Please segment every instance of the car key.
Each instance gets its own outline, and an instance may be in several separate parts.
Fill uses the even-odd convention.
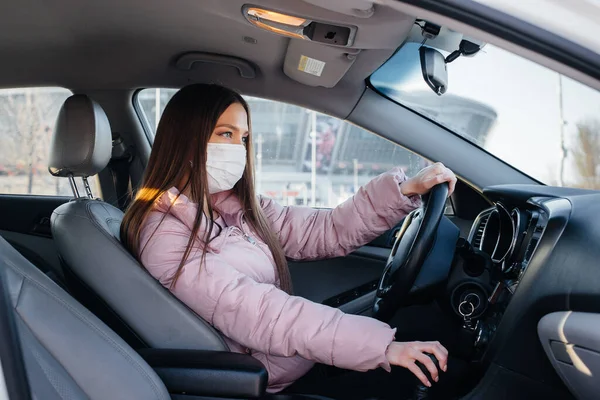
[[[475,335],[477,327],[477,324],[474,325],[471,317],[477,307],[469,300],[472,300],[467,295],[464,300],[459,304],[458,309],[459,314],[463,317],[462,328],[459,333],[455,353],[460,355],[466,358],[470,357],[474,349]]]
[[[458,310],[460,314],[463,318],[463,328],[466,329],[472,330],[474,329],[471,318],[475,310],[475,307],[473,303],[465,298],[459,305]]]

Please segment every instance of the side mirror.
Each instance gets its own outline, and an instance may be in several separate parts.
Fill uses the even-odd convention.
[[[421,46],[419,49],[422,74],[425,81],[428,85],[436,94],[440,96],[446,92],[448,84],[448,73],[447,73],[445,57],[438,51],[432,48]]]

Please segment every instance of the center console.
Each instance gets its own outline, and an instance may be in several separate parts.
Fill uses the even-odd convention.
[[[461,325],[463,342],[462,349],[470,359],[477,360],[483,356],[498,327],[506,309],[522,278],[544,232],[548,217],[544,210],[528,203],[526,207],[515,207],[511,209],[498,201],[494,206],[485,210],[478,215],[467,239],[461,239],[458,244],[455,261],[447,290],[449,305]]]
[[[213,400],[217,398],[230,399],[299,400],[307,400],[314,399],[329,400],[323,397],[299,394],[270,394],[266,392],[268,380],[268,372],[262,363],[250,355],[230,352],[177,349],[140,349],[138,354],[156,371],[174,400]]]

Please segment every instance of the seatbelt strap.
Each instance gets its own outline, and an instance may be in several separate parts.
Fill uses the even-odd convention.
[[[128,149],[119,133],[113,133],[113,144],[111,160],[108,165],[113,179],[113,184],[116,194],[118,207],[122,210],[125,210],[131,201],[132,193],[130,174],[130,166],[133,159],[133,155],[129,148]]]

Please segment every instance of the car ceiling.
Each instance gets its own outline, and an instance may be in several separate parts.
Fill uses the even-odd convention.
[[[244,93],[299,104],[309,105],[314,109],[341,117],[347,117],[365,90],[365,78],[390,57],[405,38],[413,25],[414,18],[381,5],[374,5],[374,14],[367,19],[343,14],[354,9],[347,6],[335,12],[326,8],[337,9],[336,1],[266,0],[255,1],[233,0],[108,0],[92,2],[76,0],[53,2],[41,0],[21,0],[17,2],[3,2],[0,13],[0,33],[4,39],[0,44],[0,87],[43,86],[62,86],[78,91],[135,89],[145,87],[179,87],[191,82],[214,82],[224,84]],[[302,41],[279,36],[252,26],[243,16],[242,7],[247,3],[290,14],[358,27],[353,50],[307,42],[316,51],[335,57],[346,52],[360,51],[347,73],[340,72],[341,79],[331,88],[308,86],[290,78],[282,71],[290,40]],[[211,64],[203,64],[189,71],[178,70],[175,66],[176,57],[192,50],[231,55],[247,60],[256,66],[256,78],[250,79],[242,78],[234,68]],[[352,0],[353,6],[373,6],[361,0]],[[247,43],[243,37],[255,38],[256,44]]]

